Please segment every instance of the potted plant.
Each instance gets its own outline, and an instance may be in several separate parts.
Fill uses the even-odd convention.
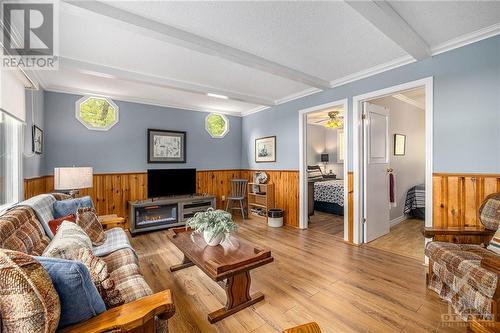
[[[213,208],[209,208],[206,212],[197,212],[193,217],[188,219],[186,223],[186,227],[190,227],[193,231],[192,235],[203,233],[204,241],[210,246],[216,246],[225,240],[229,233],[237,230],[237,225],[234,221],[233,223],[231,214],[223,210],[214,210]]]

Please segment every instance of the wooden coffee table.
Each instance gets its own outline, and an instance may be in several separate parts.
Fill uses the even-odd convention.
[[[250,270],[264,265],[270,263],[274,260],[270,251],[257,248],[253,245],[239,238],[231,236],[229,240],[220,245],[213,247],[207,245],[201,236],[195,234],[195,241],[191,239],[191,230],[182,227],[170,229],[168,233],[168,237],[172,242],[184,255],[183,263],[169,267],[172,272],[195,265],[225,289],[227,297],[226,306],[207,315],[210,323],[214,323],[227,317],[243,309],[264,299],[264,295],[260,292],[250,295],[250,287],[251,283]]]

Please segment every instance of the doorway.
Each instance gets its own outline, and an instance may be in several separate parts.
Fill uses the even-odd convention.
[[[432,77],[354,97],[353,114],[355,124],[354,129],[354,187],[360,195],[355,195],[355,238],[360,243],[365,243],[386,250],[411,257],[423,261],[424,238],[419,234],[422,226],[432,226]]]
[[[299,195],[300,207],[300,229],[306,228],[338,237],[344,240],[348,240],[348,194],[347,181],[348,177],[347,137],[348,126],[347,113],[347,100],[342,100],[299,111],[300,187]]]

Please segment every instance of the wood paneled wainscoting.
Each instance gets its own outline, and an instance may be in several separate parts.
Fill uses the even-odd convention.
[[[127,202],[131,200],[139,200],[147,198],[147,175],[144,171],[134,173],[118,173],[94,174],[93,188],[80,191],[82,195],[90,195],[95,203],[98,215],[113,214],[128,217]],[[275,206],[285,210],[284,223],[289,226],[299,228],[299,172],[295,170],[265,170],[268,174],[271,182],[275,185]],[[197,171],[197,192],[202,193],[207,193],[217,196],[217,207],[223,209],[226,203],[221,198],[230,195],[230,180],[236,178],[243,178],[252,181],[255,170],[203,170]],[[25,199],[36,195],[53,191],[53,176],[25,179],[24,186]],[[352,172],[349,172],[348,184],[349,188],[349,222],[348,233],[350,242],[352,242],[353,228],[353,182]]]
[[[80,195],[90,195],[95,204],[98,215],[113,214],[128,217],[127,203],[131,200],[147,199],[147,175],[144,171],[135,173],[118,173],[94,174],[93,181],[93,188],[80,191]],[[284,224],[294,227],[298,227],[298,171],[284,171],[266,170],[270,176],[270,181],[275,184],[275,190],[276,206],[285,210]],[[230,179],[239,178],[252,179],[254,171],[250,170],[203,170],[197,171],[197,192],[216,195],[218,208],[225,208],[225,202],[221,198],[230,195]],[[24,180],[24,187],[25,199],[36,195],[54,191],[53,185],[54,181],[52,175]]]
[[[438,228],[457,227],[461,228],[466,227],[473,227],[480,226],[479,216],[478,215],[480,206],[486,196],[496,192],[500,192],[500,174],[465,174],[435,173],[433,176],[433,227]]]
[[[297,228],[299,227],[299,172],[296,170],[265,170],[269,177],[269,182],[274,184],[275,191],[274,195],[276,208],[280,208],[284,210],[284,224]],[[241,178],[253,181],[255,170],[241,170]]]

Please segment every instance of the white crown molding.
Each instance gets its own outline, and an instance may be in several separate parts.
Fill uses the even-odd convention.
[[[463,35],[440,44],[436,46],[431,48],[432,54],[433,56],[458,48],[462,47],[475,42],[495,36],[500,34],[500,23],[498,23],[487,27],[483,28],[473,32]]]
[[[391,96],[392,97],[396,99],[411,105],[417,107],[418,109],[425,110],[425,103],[421,103],[415,100],[404,95],[404,94],[399,93]]]
[[[324,122],[326,122],[326,120],[324,121],[319,122],[321,123],[313,123],[307,122],[307,125],[315,126],[324,127]]]
[[[113,94],[102,94],[98,92],[94,91],[85,90],[79,89],[75,89],[62,86],[48,86],[43,90],[51,92],[71,94],[82,95],[90,95],[99,97],[112,98],[110,99],[126,102],[136,103],[148,105],[155,106],[179,109],[183,110],[200,112],[207,113],[216,113],[239,117],[241,117],[241,112],[231,112],[223,110],[212,109],[195,107],[183,105],[167,103],[150,99],[146,99]]]
[[[330,82],[331,88],[339,87],[340,86],[356,81],[388,71],[411,63],[416,62],[416,61],[413,57],[408,55],[396,59],[358,72],[332,81]]]
[[[253,109],[249,109],[251,110],[241,112],[241,116],[243,117],[260,112],[270,108],[271,107],[264,106],[260,106]]]
[[[276,100],[275,102],[277,105],[285,103],[294,100],[311,95],[316,93],[322,91],[322,89],[320,89],[312,87],[297,93],[289,95],[283,98]]]

